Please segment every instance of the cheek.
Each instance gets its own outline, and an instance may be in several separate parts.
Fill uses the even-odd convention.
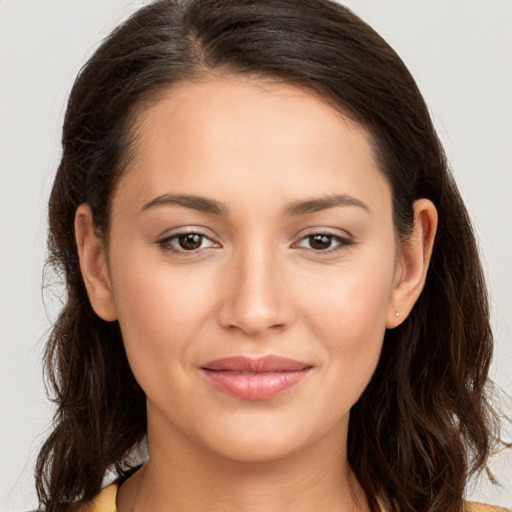
[[[194,349],[194,340],[199,338],[198,334],[202,329],[206,329],[206,311],[210,309],[209,303],[212,293],[208,293],[208,287],[203,276],[187,272],[186,267],[180,271],[171,271],[168,266],[155,264],[135,255],[126,254],[121,263],[118,264],[112,280],[116,307],[125,347],[132,371],[143,388],[147,391],[151,384],[168,378],[170,372],[179,373],[190,359],[189,353]]]
[[[324,283],[322,287],[318,287],[318,279],[315,279],[317,286],[310,286],[307,294],[303,293],[307,300],[303,304],[304,308],[302,314],[307,320],[310,331],[314,332],[321,341],[323,349],[324,361],[330,368],[329,376],[332,380],[334,390],[338,387],[334,383],[339,382],[339,388],[349,390],[353,395],[351,400],[355,402],[371,378],[379,359],[386,327],[387,313],[393,285],[394,259],[389,257],[361,259],[339,268],[329,270],[329,275],[325,275],[320,282]]]
[[[365,332],[369,334],[374,328],[378,333],[383,332],[386,320],[388,306],[392,296],[394,269],[395,265],[393,253],[385,255],[381,250],[379,258],[372,254],[358,254],[338,267],[325,269],[322,274],[311,275],[303,290],[299,292],[304,297],[302,314],[312,321],[319,320],[317,329],[330,331],[336,339],[336,333],[347,339],[362,336]]]

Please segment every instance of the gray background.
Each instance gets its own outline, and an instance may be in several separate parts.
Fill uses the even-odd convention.
[[[26,510],[36,506],[32,477],[34,459],[51,417],[51,407],[45,397],[41,376],[40,359],[43,341],[56,308],[56,299],[47,299],[46,313],[42,303],[41,277],[45,251],[46,221],[46,202],[59,155],[59,137],[66,98],[76,73],[99,42],[120,20],[145,2],[124,0],[0,0],[0,406],[0,510],[7,512]],[[497,346],[492,375],[508,393],[512,394],[512,47],[512,0],[350,0],[345,3],[378,30],[399,53],[414,75],[426,99],[474,221],[489,281]],[[497,490],[484,482],[471,485],[467,494],[476,499],[512,507],[512,458],[510,454],[496,457],[493,467],[505,486]]]

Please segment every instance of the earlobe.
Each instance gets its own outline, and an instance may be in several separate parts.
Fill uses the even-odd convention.
[[[420,199],[414,202],[414,227],[412,235],[401,244],[399,257],[397,277],[393,289],[388,308],[386,328],[394,328],[401,324],[409,314],[420,295],[424,286],[431,257],[438,223],[437,209],[429,199]]]
[[[82,275],[92,308],[101,319],[108,321],[113,321],[117,319],[117,313],[113,299],[112,288],[107,264],[107,260],[104,245],[97,236],[94,230],[91,207],[87,204],[83,202],[77,209],[75,217],[75,234],[79,258],[80,267]]]

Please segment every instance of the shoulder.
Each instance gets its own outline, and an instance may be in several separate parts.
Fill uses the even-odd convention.
[[[465,502],[464,512],[511,512],[510,509],[507,509],[500,507],[473,502]]]
[[[93,501],[85,505],[78,506],[71,511],[73,512],[116,512],[116,507],[117,483],[113,483],[103,489]]]

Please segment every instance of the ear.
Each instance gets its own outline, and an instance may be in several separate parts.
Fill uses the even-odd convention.
[[[107,259],[104,245],[94,232],[92,212],[89,204],[83,203],[77,209],[75,217],[75,233],[81,271],[85,286],[87,290],[90,302],[93,309],[100,318],[107,321],[113,321],[117,319],[117,313],[113,299],[112,288],[107,263]]]
[[[437,209],[429,199],[419,199],[413,204],[414,218],[414,227],[412,235],[402,243],[397,256],[397,264],[392,294],[388,307],[386,327],[393,328],[401,324],[409,314],[423,289],[432,253],[438,220]]]

